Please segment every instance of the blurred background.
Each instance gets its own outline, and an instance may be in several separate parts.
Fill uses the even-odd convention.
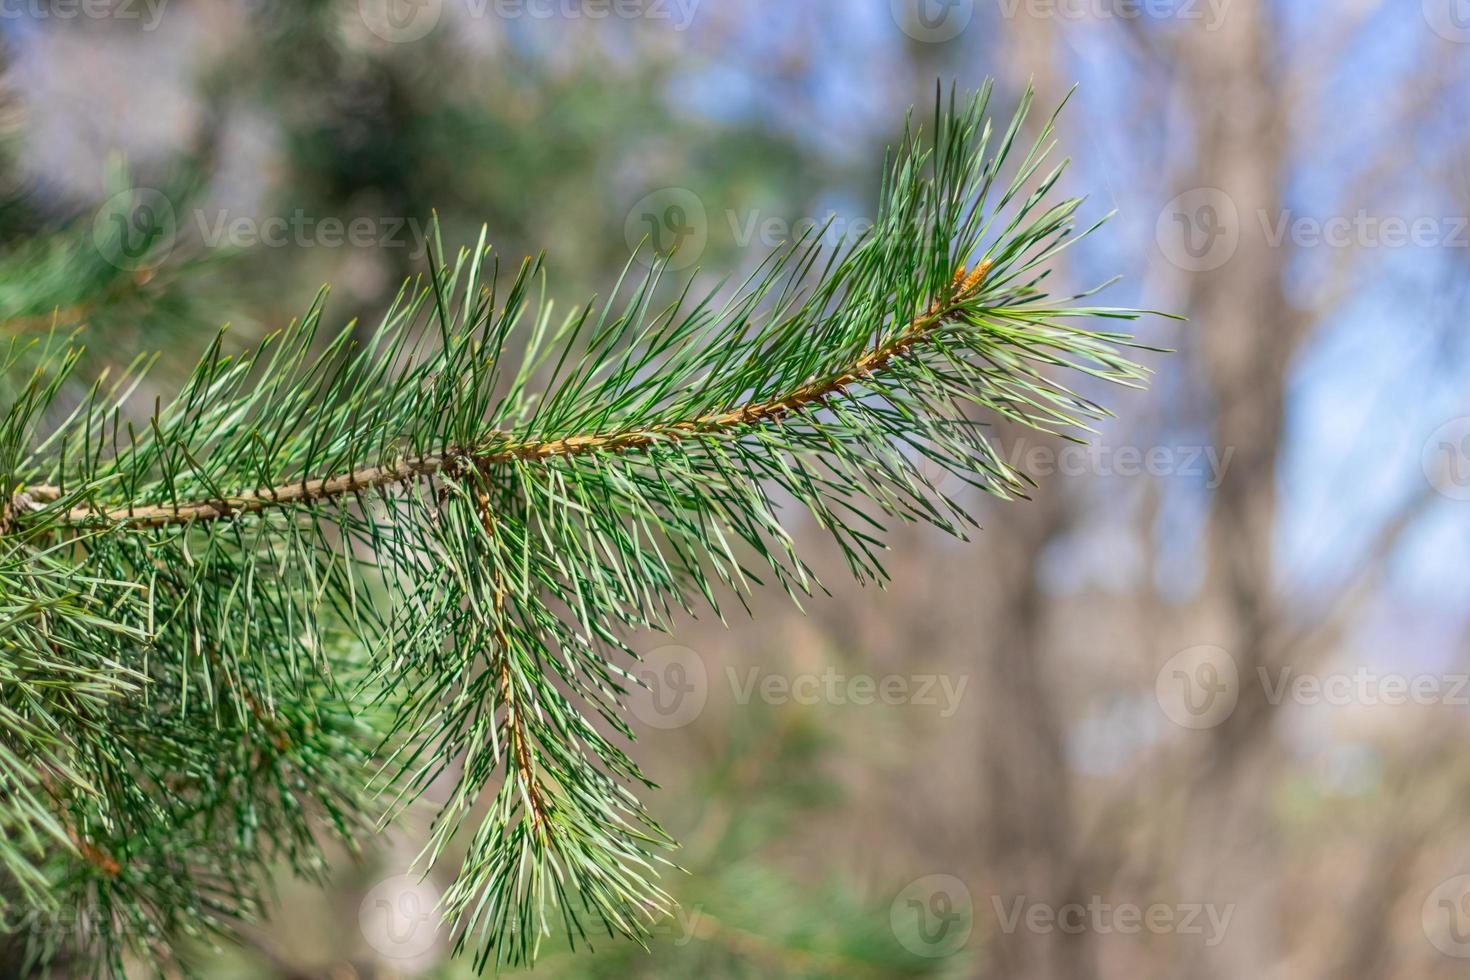
[[[407,275],[426,270],[425,236],[436,211],[449,249],[472,242],[482,223],[507,263],[546,249],[554,293],[569,305],[608,291],[638,240],[679,241],[678,261],[705,287],[742,274],[813,223],[852,233],[873,217],[883,160],[909,106],[931,107],[936,79],[968,89],[996,77],[995,114],[1006,117],[1030,81],[1045,112],[1081,85],[1059,121],[1067,193],[1088,196],[1083,218],[1117,217],[1058,262],[1069,288],[1124,274],[1103,301],[1185,314],[1190,322],[1143,321],[1153,389],[1106,395],[1119,416],[1077,445],[996,427],[1006,457],[1038,481],[1031,502],[970,501],[986,529],[967,545],[925,528],[894,531],[887,592],[857,589],[822,542],[813,547],[832,593],[799,611],[768,593],[750,621],[693,622],[642,643],[656,695],[639,701],[640,761],[661,785],[649,807],[684,844],[668,886],[684,906],[644,950],[604,939],[591,953],[552,952],[537,969],[548,977],[1452,978],[1470,972],[1470,333],[1470,4],[1463,0],[563,0],[4,0],[0,148],[0,247],[29,288],[0,290],[0,317],[10,334],[82,325],[98,359],[164,350],[160,386],[228,321],[237,346],[302,313],[327,281],[330,319],[372,321]],[[411,821],[360,861],[343,860],[327,893],[282,878],[279,910],[237,949],[199,955],[206,977],[470,977],[428,912],[445,882],[408,876],[422,828]]]

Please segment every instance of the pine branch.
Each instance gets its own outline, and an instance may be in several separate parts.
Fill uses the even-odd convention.
[[[961,266],[955,273],[950,291],[894,337],[864,354],[842,372],[807,384],[780,399],[751,403],[735,410],[631,431],[564,436],[553,441],[514,443],[511,433],[495,432],[492,441],[503,446],[490,451],[465,448],[397,464],[371,466],[340,475],[305,480],[222,498],[181,502],[166,506],[120,507],[98,510],[86,505],[69,510],[62,520],[77,525],[122,524],[140,529],[193,524],[233,518],[278,507],[322,501],[468,469],[484,470],[500,464],[579,454],[626,452],[659,442],[721,434],[780,419],[838,394],[883,370],[890,361],[924,340],[944,318],[958,312],[957,304],[975,294],[991,264],[984,262],[972,272]],[[61,500],[65,495],[61,488],[43,485],[15,493],[9,514],[21,514]]]
[[[797,601],[820,586],[799,551],[793,503],[835,541],[857,579],[881,581],[884,519],[921,520],[961,535],[974,522],[961,499],[934,490],[935,468],[1003,498],[1026,486],[985,435],[994,417],[1061,433],[1106,413],[1056,376],[1139,386],[1146,375],[1120,352],[1130,339],[1077,323],[1141,315],[1047,296],[1048,262],[1070,242],[1078,200],[1048,203],[1063,167],[1044,172],[1052,125],[1024,155],[1015,147],[1031,97],[999,135],[985,118],[989,86],[969,102],[938,107],[930,136],[910,130],[893,158],[874,230],[831,251],[819,247],[822,229],[778,251],[744,283],[698,296],[666,288],[662,261],[640,278],[627,271],[610,298],[555,319],[540,261],[527,259],[508,281],[484,240],[404,287],[366,344],[350,328],[322,336],[322,303],[252,352],[228,356],[218,338],[178,394],[142,417],[133,403],[139,372],[96,384],[73,412],[59,414],[58,394],[79,363],[74,349],[51,350],[0,423],[0,478],[8,490],[0,546],[0,625],[17,639],[0,657],[10,688],[0,702],[0,865],[30,902],[45,902],[47,888],[87,903],[107,957],[143,937],[229,929],[258,906],[267,866],[281,856],[304,875],[320,873],[319,827],[353,842],[365,820],[390,819],[436,784],[445,789],[421,860],[432,867],[455,845],[466,851],[444,903],[460,948],[478,947],[478,963],[530,961],[554,932],[576,944],[594,930],[640,939],[672,903],[656,882],[671,843],[634,793],[650,783],[622,746],[634,738],[624,707],[637,658],[624,637],[745,598],[768,575]],[[28,787],[44,765],[89,835],[75,839]],[[75,861],[57,864],[44,837],[65,841]],[[88,846],[118,867],[103,876]]]

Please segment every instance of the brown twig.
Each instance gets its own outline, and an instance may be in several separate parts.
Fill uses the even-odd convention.
[[[530,755],[530,735],[525,729],[525,715],[510,669],[510,645],[503,626],[505,589],[497,571],[494,592],[494,627],[497,651],[493,668],[498,674],[502,700],[506,707],[506,722],[509,732],[510,752],[509,761],[516,771],[527,798],[532,827],[539,831],[544,829],[548,821],[550,808],[539,787],[534,763]],[[484,528],[491,537],[495,537],[497,525],[488,496],[482,492],[477,499]]]
[[[131,291],[140,289],[153,280],[158,270],[154,267],[145,267],[115,286],[105,296],[64,307],[54,307],[50,312],[9,316],[0,319],[0,331],[10,334],[54,330],[63,324],[80,325],[93,311],[121,298]]]
[[[41,787],[54,803],[57,815],[68,838],[84,860],[108,877],[115,877],[122,871],[121,864],[105,850],[84,837],[67,812],[66,800],[49,773],[43,770],[40,776]]]
[[[280,724],[275,714],[262,704],[245,683],[243,676],[236,678],[224,663],[217,649],[211,646],[205,649],[211,663],[224,677],[227,684],[238,692],[251,714],[269,735],[271,742],[281,754],[289,752],[292,747],[290,737]]]
[[[71,509],[66,518],[69,523],[84,525],[121,525],[150,528],[210,522],[287,506],[340,497],[466,468],[484,469],[497,464],[603,452],[620,452],[775,420],[797,412],[868,378],[926,338],[976,292],[989,270],[990,262],[983,262],[972,271],[960,266],[954,275],[948,293],[889,340],[868,352],[842,373],[808,383],[781,399],[752,403],[732,411],[710,414],[695,419],[621,432],[572,435],[549,441],[515,442],[505,433],[507,442],[491,450],[461,449],[318,479],[301,480],[262,490],[251,490],[232,497],[143,506],[126,505],[97,508],[85,504]],[[19,514],[63,498],[60,488],[38,485],[12,497],[10,510]]]

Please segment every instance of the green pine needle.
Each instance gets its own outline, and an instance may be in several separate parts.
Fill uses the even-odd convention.
[[[1026,485],[989,440],[985,423],[1001,417],[1054,433],[1085,425],[1105,413],[1062,374],[1140,385],[1146,373],[1119,353],[1130,340],[1085,324],[1141,316],[1043,292],[1050,259],[1071,241],[1078,200],[1050,201],[1063,166],[1045,171],[1052,124],[1024,152],[1017,148],[1030,94],[1002,134],[985,119],[990,88],[940,107],[933,133],[907,132],[889,170],[875,229],[828,252],[820,229],[780,250],[742,285],[665,300],[663,260],[641,276],[631,261],[612,298],[555,316],[539,258],[504,276],[484,239],[405,287],[365,344],[351,328],[326,335],[321,304],[249,353],[229,357],[217,339],[179,392],[139,418],[139,371],[92,388],[68,417],[58,417],[78,354],[56,343],[0,423],[0,473],[12,489],[0,552],[0,781],[0,896],[15,909],[83,908],[75,940],[119,970],[124,950],[164,958],[182,936],[227,932],[262,906],[270,861],[319,874],[322,830],[352,842],[438,786],[425,868],[464,853],[442,908],[460,947],[477,950],[477,965],[530,962],[548,937],[643,936],[672,906],[657,882],[671,843],[634,794],[649,782],[622,746],[634,737],[623,708],[637,658],[623,637],[747,594],[769,578],[798,600],[818,586],[797,548],[798,509],[834,537],[855,578],[882,582],[882,518],[924,521],[961,535],[972,519],[925,476],[941,469],[1002,498]]]

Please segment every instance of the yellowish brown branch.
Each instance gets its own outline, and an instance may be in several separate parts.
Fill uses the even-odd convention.
[[[508,761],[526,795],[532,827],[543,834],[549,818],[549,805],[542,794],[530,748],[530,734],[526,729],[525,712],[510,669],[510,644],[504,629],[506,591],[497,573],[495,584],[493,613],[496,644],[495,669],[501,688],[501,699],[506,708],[506,723],[510,745]],[[482,491],[477,500],[484,528],[492,538],[496,535],[497,524],[487,496]]]
[[[889,363],[923,341],[979,289],[991,265],[984,261],[973,270],[959,267],[946,294],[890,339],[866,353],[843,372],[805,384],[781,399],[752,403],[735,410],[711,414],[685,421],[613,433],[579,434],[546,441],[522,442],[506,441],[489,450],[463,449],[316,479],[307,479],[224,498],[183,501],[173,504],[138,506],[76,507],[67,514],[67,522],[82,525],[123,525],[146,528],[205,523],[383,488],[465,468],[485,468],[506,462],[535,460],[599,452],[623,452],[658,443],[720,433],[787,417],[880,373]],[[27,512],[63,498],[60,488],[38,485],[12,497],[9,512],[17,521]]]
[[[64,794],[57,787],[50,773],[42,770],[40,782],[43,790],[54,803],[56,812],[68,838],[84,860],[107,877],[116,877],[122,870],[121,864],[105,850],[85,837],[70,818]]]
[[[289,736],[281,726],[274,713],[261,703],[245,684],[243,677],[238,678],[230,672],[217,651],[212,646],[207,648],[207,654],[212,665],[224,678],[226,683],[240,694],[246,706],[256,720],[267,732],[273,745],[282,753],[289,752],[292,746]]]

